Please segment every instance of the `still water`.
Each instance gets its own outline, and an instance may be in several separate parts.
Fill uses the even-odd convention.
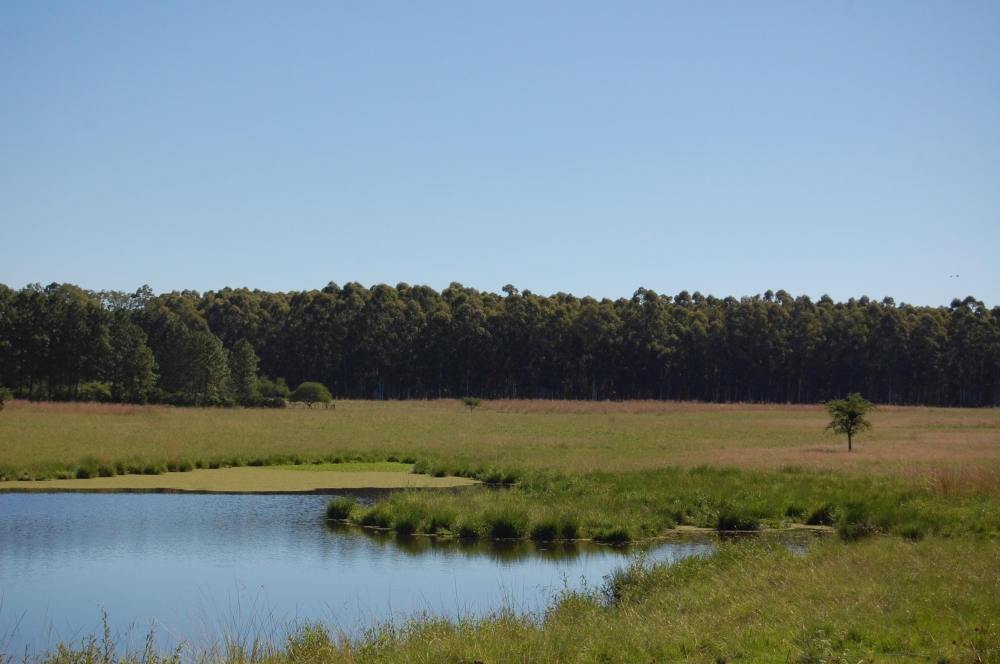
[[[165,642],[203,638],[213,630],[259,624],[263,616],[271,624],[297,620],[323,620],[347,631],[375,620],[391,620],[422,611],[448,616],[481,615],[504,606],[520,612],[542,611],[560,589],[599,585],[606,575],[639,551],[594,545],[548,545],[439,542],[430,538],[375,537],[353,528],[330,528],[323,517],[328,496],[303,495],[84,494],[5,494],[0,495],[0,650],[11,652],[38,651],[100,631],[104,611],[114,632],[145,631],[154,623]],[[649,560],[672,560],[712,552],[712,541],[685,540],[659,543],[644,550]]]

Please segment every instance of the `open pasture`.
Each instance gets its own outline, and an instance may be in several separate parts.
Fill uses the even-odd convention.
[[[884,407],[874,414],[875,431],[857,438],[855,450],[848,454],[845,441],[823,431],[827,418],[822,406],[692,404],[667,402],[584,402],[506,401],[486,402],[472,413],[455,401],[339,402],[336,410],[282,409],[205,409],[14,401],[0,415],[0,475],[45,477],[73,469],[80,461],[154,463],[204,460],[276,463],[296,456],[303,460],[330,459],[340,456],[372,461],[413,460],[444,468],[493,467],[571,472],[648,470],[669,467],[722,466],[771,471],[791,466],[807,470],[898,472],[945,481],[958,473],[973,479],[1000,465],[1000,410]]]

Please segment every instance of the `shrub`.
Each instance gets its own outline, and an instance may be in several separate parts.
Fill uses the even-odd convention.
[[[282,401],[289,396],[290,392],[284,378],[279,378],[274,381],[272,381],[265,376],[261,376],[258,380],[258,392],[263,398],[274,399],[281,399]]]
[[[13,399],[13,392],[9,389],[0,387],[0,411],[2,411],[4,407],[6,402]]]
[[[78,392],[78,397],[81,401],[92,402],[108,402],[112,400],[112,396],[110,386],[106,383],[92,381],[80,385]]]
[[[474,409],[482,404],[482,399],[474,397],[464,397],[460,399],[464,406],[470,407],[470,412],[474,411]]]
[[[289,401],[305,403],[311,408],[314,403],[318,403],[329,404],[332,400],[332,396],[327,388],[320,383],[312,382],[304,382],[297,387],[289,396]]]

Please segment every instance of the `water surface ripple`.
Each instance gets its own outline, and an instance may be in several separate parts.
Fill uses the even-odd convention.
[[[192,638],[198,623],[216,624],[253,610],[281,620],[308,619],[334,622],[345,628],[425,610],[450,616],[486,613],[503,605],[521,612],[542,610],[557,590],[595,584],[635,552],[604,546],[461,543],[373,536],[352,528],[329,528],[322,516],[329,496],[299,495],[53,494],[0,494],[0,638],[5,636],[7,652],[41,649],[100,630],[102,611],[107,611],[113,629],[120,632],[131,625],[144,632],[153,621],[171,638]],[[661,542],[646,549],[649,559],[671,560],[712,551],[712,541]]]

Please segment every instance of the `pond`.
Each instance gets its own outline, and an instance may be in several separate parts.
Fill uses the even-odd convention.
[[[10,653],[36,652],[101,631],[104,612],[114,633],[145,632],[155,623],[161,642],[203,638],[214,629],[258,629],[262,623],[281,626],[295,620],[324,620],[348,631],[376,620],[393,620],[422,610],[445,616],[480,615],[504,606],[519,612],[541,611],[560,589],[600,585],[602,578],[639,550],[587,544],[537,546],[530,543],[491,544],[377,536],[349,527],[330,527],[322,516],[329,496],[305,495],[83,494],[65,493],[34,494],[0,493],[0,649]],[[713,551],[711,539],[660,542],[642,549],[650,559],[672,560]]]

